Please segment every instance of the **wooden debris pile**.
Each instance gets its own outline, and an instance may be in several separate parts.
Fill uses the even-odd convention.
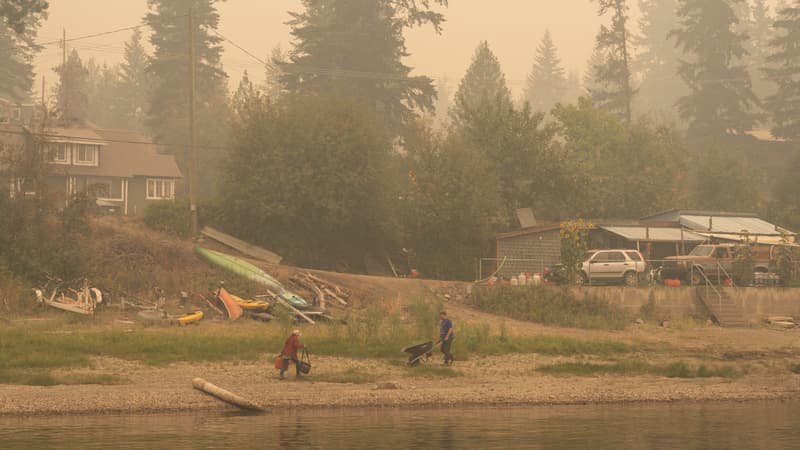
[[[307,272],[303,272],[295,275],[290,278],[291,282],[307,290],[313,294],[314,298],[312,302],[314,304],[324,311],[326,310],[329,302],[335,306],[348,306],[349,294],[339,286]]]

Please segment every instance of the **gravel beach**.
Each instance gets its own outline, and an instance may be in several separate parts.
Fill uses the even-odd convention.
[[[192,365],[180,364],[155,368],[136,363],[108,359],[96,360],[92,372],[117,374],[125,380],[119,385],[34,386],[0,385],[0,415],[139,414],[202,411],[234,411],[232,407],[193,389],[190,381],[198,376],[251,400],[269,410],[287,408],[410,407],[476,405],[520,405],[698,401],[734,401],[786,399],[800,399],[800,378],[788,372],[783,376],[770,376],[761,369],[738,378],[670,378],[654,376],[636,376],[554,377],[535,372],[537,365],[559,360],[534,355],[481,358],[457,363],[454,370],[458,376],[419,376],[395,363],[317,357],[311,374],[298,382],[292,373],[288,380],[280,381],[267,356],[257,362]],[[342,377],[342,373],[365,373],[380,374],[380,381],[355,383],[323,381]]]

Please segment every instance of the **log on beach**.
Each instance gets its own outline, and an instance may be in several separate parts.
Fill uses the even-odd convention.
[[[221,388],[201,378],[195,378],[192,382],[194,388],[202,392],[218,399],[224,402],[245,410],[261,412],[264,412],[264,408],[227,390]]]

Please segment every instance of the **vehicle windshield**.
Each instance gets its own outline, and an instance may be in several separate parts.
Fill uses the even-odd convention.
[[[712,255],[714,250],[714,246],[705,245],[701,245],[694,248],[689,254],[689,256],[703,256],[703,257]]]

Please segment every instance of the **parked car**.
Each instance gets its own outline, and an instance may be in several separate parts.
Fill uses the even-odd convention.
[[[586,284],[594,284],[600,282],[606,283],[619,282],[631,286],[637,285],[646,272],[647,264],[641,253],[635,250],[623,249],[613,249],[611,250],[595,250],[587,252],[582,268],[580,281]]]
[[[736,252],[741,244],[705,244],[695,247],[688,255],[668,257],[661,270],[661,279],[681,279],[692,284],[703,284],[706,277],[714,281],[721,282],[734,275],[734,263],[736,259]],[[751,251],[753,262],[753,269],[755,273],[769,273],[773,251],[770,246],[752,246]]]

